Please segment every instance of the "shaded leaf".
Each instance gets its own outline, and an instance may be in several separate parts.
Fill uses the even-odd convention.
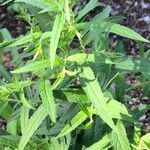
[[[103,136],[102,140],[101,138],[100,140],[89,147],[84,150],[101,150],[105,148],[109,145],[110,145],[109,142],[110,144],[110,140],[108,135],[104,135],[106,136]]]

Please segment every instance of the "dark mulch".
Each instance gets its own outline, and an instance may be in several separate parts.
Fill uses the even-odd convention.
[[[0,6],[0,28],[7,28],[10,32],[13,37],[17,37],[22,34],[25,34],[27,31],[27,24],[26,22],[16,18],[16,17],[7,11],[7,8],[5,7]]]

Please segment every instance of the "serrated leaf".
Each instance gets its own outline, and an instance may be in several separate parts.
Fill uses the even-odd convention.
[[[95,7],[100,6],[100,2],[99,4],[98,0],[90,0],[83,9],[79,12],[77,17],[76,20],[78,21],[83,17],[89,12],[95,8]]]
[[[30,118],[28,122],[28,123],[24,129],[24,131],[19,143],[18,150],[24,150],[24,149],[26,145],[29,141],[31,137],[32,137],[34,133],[40,125],[45,118],[46,118],[47,114],[48,114],[44,105],[42,103]]]
[[[93,72],[91,68],[87,67],[83,67],[82,70],[82,71],[79,75],[79,79],[83,89],[84,89],[85,92],[91,102],[93,102],[96,108],[97,113],[103,121],[109,125],[112,129],[116,131],[116,128],[112,119],[112,118],[109,113],[108,107],[106,103],[106,99],[105,99],[100,86],[95,77]]]
[[[60,13],[62,14],[58,14],[55,19],[51,35],[50,48],[50,57],[51,67],[53,70],[55,58],[56,52],[58,45],[61,33],[63,29],[63,27],[65,23],[65,17],[64,13]]]
[[[5,135],[1,135],[0,138],[0,145],[2,145],[12,148],[17,148],[17,146],[19,142],[19,138],[17,136]]]
[[[22,106],[21,109],[20,118],[21,128],[22,134],[24,131],[24,129],[28,122],[29,118],[29,108],[24,106]]]
[[[137,71],[141,72],[150,73],[150,59],[136,59],[128,57],[122,57],[124,58],[119,58],[114,61],[115,65],[115,68],[128,71]]]
[[[121,103],[115,100],[108,100],[107,105],[109,109],[109,113],[112,117],[113,118],[120,119],[128,121],[134,122],[134,118],[133,120],[131,113],[130,115],[127,109],[124,104]],[[111,109],[112,108],[114,109]]]
[[[100,140],[89,147],[84,150],[101,150],[105,148],[109,145],[110,141],[109,137],[106,133],[105,137],[104,135],[102,139],[100,139]]]
[[[64,128],[62,130],[56,137],[57,138],[59,138],[68,134],[81,124],[83,122],[84,122],[85,119],[86,121],[87,115],[82,111],[81,111],[77,113],[68,124],[66,124]]]
[[[39,61],[35,61],[31,62],[20,68],[13,71],[10,72],[12,73],[21,73],[33,71],[39,70],[50,67],[50,61],[48,60],[41,60]]]
[[[0,43],[0,48],[3,47],[13,47],[22,45],[30,42],[34,40],[35,39],[39,38],[41,35],[41,33],[37,32],[33,33],[31,33],[22,37],[21,37],[14,39],[13,39],[9,41],[5,41],[2,43]]]
[[[7,122],[7,131],[12,135],[17,135],[17,120],[11,120]]]
[[[0,94],[1,96],[6,95],[8,95],[15,91],[20,91],[18,90],[27,86],[29,86],[34,83],[30,80],[28,80],[26,81],[18,82],[17,87],[15,83],[11,83],[0,86]]]
[[[36,2],[35,4],[35,0],[15,0],[15,2],[23,2],[27,4],[31,5],[38,8],[42,9],[46,7],[47,7],[48,4],[47,3],[43,3],[45,2],[41,0],[36,0]]]
[[[130,144],[127,138],[126,132],[123,124],[120,120],[118,120],[116,125],[117,129],[117,133],[113,131],[112,130],[111,137],[112,138],[110,138],[112,142],[113,146],[115,150],[130,150],[131,148],[130,149]]]
[[[150,43],[150,41],[144,38],[139,34],[132,30],[124,26],[118,24],[105,22],[101,24],[103,25],[101,26],[107,26],[106,30],[105,31],[119,35],[130,39],[144,42]]]
[[[50,12],[55,11],[59,11],[60,9],[56,3],[51,3],[51,5],[50,6],[45,8],[38,13],[41,13]]]
[[[82,91],[84,90],[76,89],[66,89],[62,90],[54,90],[54,97],[57,99],[63,100],[71,102],[77,102],[79,101],[83,103],[90,103],[90,102],[85,94],[86,93]]]
[[[150,133],[149,133],[145,134],[145,135],[141,137],[138,147],[138,148],[148,150],[150,149]]]
[[[56,110],[56,106],[53,95],[52,88],[50,84],[50,81],[46,79],[44,79],[40,82],[39,87],[40,95],[42,99],[43,103],[46,107],[47,113],[48,113],[50,117],[53,122],[56,122],[56,118],[57,114]]]

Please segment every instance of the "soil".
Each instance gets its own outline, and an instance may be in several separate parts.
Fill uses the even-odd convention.
[[[143,36],[148,39],[150,39],[150,1],[148,0],[100,0],[100,2],[103,2],[110,5],[112,9],[111,11],[111,15],[121,15],[125,16],[126,19],[124,19],[123,24],[131,28],[139,33]],[[14,15],[7,11],[7,7],[5,6],[0,6],[0,28],[7,28],[10,32],[12,36],[13,37],[17,37],[27,32],[27,23],[24,21],[16,18]],[[132,108],[136,107],[144,103],[150,103],[150,101],[148,98],[142,97],[142,89],[134,89],[129,92],[129,96],[136,102],[128,106]],[[124,39],[124,44],[126,47],[128,56],[129,55],[136,56],[139,52],[139,48],[137,44],[134,42],[130,40]],[[143,130],[147,132],[150,131],[150,111],[149,111],[140,119]],[[129,74],[127,77],[127,81],[130,84],[136,83],[138,80],[138,75],[133,74]],[[80,0],[76,10],[79,9],[87,3],[87,0]],[[102,10],[98,8],[93,11],[91,15],[93,15],[101,11]],[[113,36],[112,42],[113,40],[113,42],[117,41],[118,36]],[[0,127],[4,125],[3,120],[0,119]],[[145,49],[148,50],[150,47],[150,45],[145,45]],[[10,62],[9,60],[8,63]]]
[[[25,21],[18,19],[12,14],[7,11],[7,7],[3,6],[5,7],[0,6],[0,28],[7,28],[13,37],[17,37],[21,35],[21,34],[25,34],[27,31],[27,23]]]

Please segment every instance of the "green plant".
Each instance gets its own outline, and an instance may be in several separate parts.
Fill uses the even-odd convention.
[[[125,74],[128,72],[142,72],[141,82],[136,86],[144,88],[148,90],[149,81],[147,79],[150,73],[150,60],[147,52],[136,58],[128,57],[123,51],[123,47],[118,45],[112,50],[109,46],[109,34],[112,33],[134,40],[142,42],[149,43],[149,41],[130,29],[117,23],[122,19],[119,17],[109,17],[110,11],[110,7],[100,3],[96,0],[90,0],[88,4],[81,10],[75,13],[72,10],[77,1],[74,0],[36,0],[19,0],[14,2],[23,2],[29,14],[24,13],[22,17],[30,24],[30,30],[27,34],[16,39],[12,39],[7,30],[1,29],[1,36],[0,51],[2,57],[4,52],[10,52],[13,58],[12,62],[15,67],[11,74],[4,66],[1,60],[0,73],[2,79],[0,83],[0,114],[7,122],[6,130],[0,130],[0,141],[1,149],[5,148],[22,150],[27,149],[57,150],[80,149],[92,150],[105,149],[125,150],[136,149],[150,149],[149,133],[144,135],[139,126],[139,119],[150,107],[149,105],[143,105],[137,109],[130,110],[126,107],[125,92],[134,87],[127,85],[125,81]],[[102,6],[104,10],[89,21],[86,17],[89,12],[97,6]],[[112,88],[111,84],[115,84],[115,89]],[[145,95],[150,94],[147,91]]]

